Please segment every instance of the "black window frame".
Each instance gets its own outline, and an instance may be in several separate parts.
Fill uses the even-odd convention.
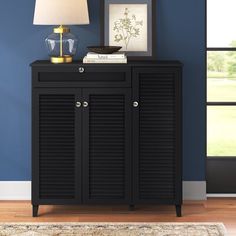
[[[205,0],[205,96],[206,100],[205,111],[205,134],[206,140],[205,138],[206,143],[205,147],[206,159],[206,170],[207,192],[209,194],[236,194],[236,181],[229,181],[236,178],[236,152],[234,156],[208,156],[207,150],[208,140],[207,134],[208,120],[207,121],[208,113],[208,107],[216,106],[221,107],[234,106],[236,107],[236,102],[208,102],[207,75],[208,70],[207,69],[207,62],[208,64],[207,58],[208,52],[216,51],[221,52],[223,51],[228,52],[232,51],[236,52],[236,47],[208,47],[208,26],[207,24],[208,20],[207,15],[208,17],[208,0]],[[235,171],[233,170],[235,166]]]

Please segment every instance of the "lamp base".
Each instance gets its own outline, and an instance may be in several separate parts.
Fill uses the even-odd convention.
[[[51,62],[54,64],[69,63],[71,63],[73,61],[72,56],[66,55],[63,56],[61,57],[62,56],[58,57],[51,57]]]

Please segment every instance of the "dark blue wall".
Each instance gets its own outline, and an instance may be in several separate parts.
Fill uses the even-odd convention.
[[[0,0],[0,7],[0,112],[0,181],[7,180],[30,180],[31,166],[31,120],[30,116],[31,108],[31,80],[29,64],[36,59],[47,59],[47,54],[44,45],[44,38],[52,31],[52,27],[44,26],[32,26],[34,6],[34,0]],[[176,59],[181,60],[184,64],[183,92],[184,102],[184,125],[183,129],[184,137],[184,144],[183,148],[184,156],[184,180],[195,181],[205,180],[205,108],[204,104],[205,96],[205,83],[204,72],[205,68],[204,51],[205,46],[204,37],[204,29],[205,25],[204,12],[204,0],[158,0],[156,29],[157,27],[157,51],[158,59]],[[86,46],[99,44],[99,0],[89,0],[91,23],[89,26],[77,27],[73,27],[73,31],[79,38],[80,43],[77,57],[82,57],[86,52]]]

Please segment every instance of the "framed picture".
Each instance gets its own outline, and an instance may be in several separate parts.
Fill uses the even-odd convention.
[[[144,58],[151,59],[155,57],[155,17],[156,7],[155,0],[102,0],[101,11],[102,22],[101,25],[101,39],[102,45],[109,46],[121,46],[122,48],[120,51],[126,52],[127,56],[137,59],[142,59]]]

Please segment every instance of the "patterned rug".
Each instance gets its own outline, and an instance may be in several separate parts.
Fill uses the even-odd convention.
[[[224,225],[221,223],[35,223],[37,224],[29,223],[23,223],[17,224],[5,223],[0,225],[0,236],[146,236],[144,235],[151,236],[222,236],[226,235],[226,231]]]

